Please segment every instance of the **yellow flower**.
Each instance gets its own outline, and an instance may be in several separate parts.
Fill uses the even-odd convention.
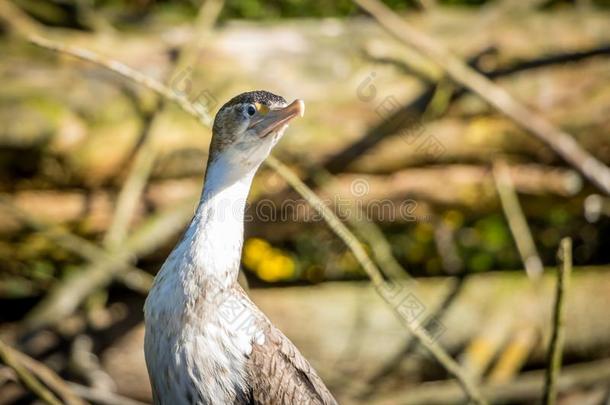
[[[294,276],[295,268],[295,264],[291,257],[287,256],[277,249],[273,249],[270,254],[259,265],[257,269],[257,273],[260,278],[265,281],[272,282],[288,279]]]
[[[272,249],[271,245],[266,241],[262,239],[258,238],[251,238],[246,241],[244,248],[243,257],[243,262],[246,267],[251,270],[255,271],[261,262],[268,256]]]
[[[258,238],[249,238],[244,245],[243,260],[245,267],[254,272],[263,280],[269,282],[273,282],[288,279],[294,277],[296,268],[296,264],[292,258],[278,249],[274,248],[265,240]]]

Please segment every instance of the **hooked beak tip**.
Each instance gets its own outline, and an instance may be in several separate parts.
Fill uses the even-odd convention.
[[[293,102],[297,104],[298,115],[299,117],[303,117],[304,116],[305,108],[305,104],[303,100],[299,99],[298,99]]]

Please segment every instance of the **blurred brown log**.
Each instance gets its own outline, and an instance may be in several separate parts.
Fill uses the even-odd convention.
[[[327,195],[352,196],[365,202],[385,199],[396,199],[408,197],[438,204],[463,205],[474,206],[495,201],[491,169],[483,166],[454,164],[456,165],[446,165],[430,166],[423,168],[412,168],[385,175],[345,174],[338,177],[338,182],[324,191]],[[521,193],[533,195],[556,195],[566,197],[572,196],[579,192],[582,185],[580,177],[575,171],[531,164],[511,166],[510,173],[516,190]],[[359,195],[356,182],[360,182],[368,188]]]
[[[480,166],[455,164],[406,169],[387,175],[342,174],[321,189],[315,190],[343,219],[352,214],[378,223],[399,223],[428,222],[433,220],[431,206],[459,206],[470,212],[482,213],[498,209],[499,203],[490,168]],[[248,211],[254,220],[248,229],[252,234],[272,240],[280,240],[299,230],[303,222],[311,223],[318,221],[311,208],[298,198],[279,193],[256,201]],[[510,172],[517,191],[528,195],[572,196],[580,190],[582,183],[580,176],[571,170],[538,165],[517,165],[511,167]]]
[[[392,314],[366,285],[343,283],[329,283],[317,288],[296,288],[251,291],[253,298],[268,316],[317,364],[330,365],[341,359],[342,349],[350,347],[357,351],[349,356],[349,361],[366,370],[392,356],[406,338],[399,325],[391,319]],[[511,319],[516,325],[525,324],[533,326],[547,340],[554,287],[554,275],[546,273],[539,290],[534,290],[526,276],[519,273],[491,273],[470,276],[465,282],[458,297],[442,321],[445,330],[440,337],[440,342],[452,351],[459,350],[484,325],[499,319]],[[565,356],[586,355],[594,349],[598,355],[610,351],[610,326],[605,309],[610,305],[610,275],[607,268],[578,268],[573,272],[572,295],[566,298],[566,329]],[[409,291],[423,304],[422,318],[433,310],[451,281],[447,279],[422,279]],[[544,359],[546,347],[541,340],[532,353],[529,360]]]
[[[364,380],[401,351],[408,336],[387,306],[372,289],[368,283],[326,283],[319,286],[259,289],[250,290],[251,297],[269,317],[299,348],[336,392],[349,389],[343,379],[347,375],[356,383]],[[473,275],[466,280],[458,297],[443,319],[439,342],[452,353],[459,352],[484,326],[507,319],[515,329],[525,325],[533,327],[539,337],[529,357],[530,362],[542,362],[546,353],[555,277],[549,273],[543,277],[539,289],[532,288],[531,282],[523,272],[505,272]],[[572,280],[572,292],[566,303],[566,330],[565,355],[570,358],[586,358],[594,353],[596,357],[610,352],[610,325],[607,321],[607,309],[610,305],[610,267],[576,268]],[[134,386],[140,387],[140,398],[147,393],[148,382],[141,350],[143,330],[140,326],[114,344],[102,358],[103,364],[119,385],[119,392],[129,394]],[[432,313],[454,281],[448,278],[418,279],[416,284],[396,293],[421,302],[422,311],[418,319],[423,320]],[[423,362],[431,362],[418,355],[411,355],[403,360],[400,378],[417,379]]]
[[[36,220],[42,221],[49,225],[62,224],[78,227],[79,231],[86,233],[96,233],[106,230],[112,217],[117,193],[106,190],[98,190],[89,192],[84,190],[24,190],[14,193],[11,197],[11,202],[18,208]],[[148,208],[156,210],[173,205],[187,198],[192,197],[194,205],[201,188],[201,180],[191,179],[183,179],[178,181],[166,181],[157,183],[151,186],[136,210],[135,221],[141,220],[147,213]],[[9,233],[20,229],[22,225],[17,219],[11,217],[7,208],[0,205],[0,233]]]
[[[424,384],[418,387],[414,387],[403,393],[392,392],[381,396],[368,403],[375,405],[447,405],[462,403],[466,400],[459,386],[452,381],[438,381]],[[481,387],[484,397],[494,404],[505,403],[534,403],[541,400],[544,381],[544,372],[536,370],[524,373],[508,383],[502,384],[485,384]],[[567,394],[572,391],[594,387],[599,387],[602,391],[601,398],[590,402],[568,401],[564,403],[573,403],[602,404],[605,392],[608,388],[608,382],[610,378],[610,359],[605,359],[566,367],[558,381],[558,390],[560,394]]]
[[[403,170],[387,176],[377,175],[343,174],[337,177],[338,181],[318,192],[330,201],[359,201],[364,207],[385,201],[399,204],[406,199],[445,205],[460,205],[475,209],[498,202],[489,168],[473,165],[445,165]],[[89,192],[78,190],[21,190],[12,195],[13,204],[36,219],[52,224],[75,224],[83,232],[99,232],[106,229],[112,217],[115,192],[100,190]],[[519,165],[511,167],[511,174],[517,191],[524,194],[572,196],[580,190],[581,182],[579,175],[570,170],[539,165]],[[169,206],[190,196],[194,199],[200,192],[202,180],[193,178],[159,181],[150,184],[142,202],[136,211],[136,220],[141,219],[150,210],[156,210]],[[0,204],[0,234],[12,232],[20,227],[19,222],[13,219]],[[314,214],[302,200],[298,210],[299,215]],[[274,210],[287,203],[279,200],[265,200],[274,203]],[[268,207],[262,207],[260,213],[269,213]],[[361,185],[364,190],[354,190]],[[383,222],[385,218],[373,218]]]

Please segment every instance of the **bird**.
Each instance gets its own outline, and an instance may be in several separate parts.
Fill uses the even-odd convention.
[[[244,216],[246,201],[255,173],[285,132],[291,120],[304,114],[304,102],[298,99],[289,104],[284,98],[267,91],[244,92],[234,97],[221,107],[215,116],[202,194],[192,220],[157,274],[144,306],[145,328],[144,351],[155,404],[195,404],[199,405],[242,404],[278,405],[291,404],[331,405],[337,402],[316,372],[295,346],[256,306],[237,282],[243,242]]]

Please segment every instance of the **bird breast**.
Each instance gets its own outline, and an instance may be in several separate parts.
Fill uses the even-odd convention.
[[[184,282],[176,277],[177,272],[164,273],[155,284],[147,300],[145,314],[146,320],[145,353],[150,378],[156,403],[220,404],[225,403],[240,403],[239,399],[248,393],[246,361],[251,352],[253,343],[264,344],[260,313],[233,288],[216,289],[211,285],[204,291],[199,291],[198,299],[190,300],[186,299],[189,295],[183,290]]]

